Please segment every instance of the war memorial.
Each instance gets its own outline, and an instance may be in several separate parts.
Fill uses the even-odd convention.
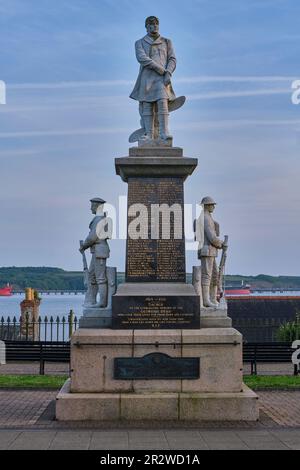
[[[139,75],[130,97],[138,102],[141,125],[129,138],[130,146],[128,156],[115,158],[116,175],[128,186],[128,198],[125,282],[117,287],[116,268],[108,266],[110,237],[112,230],[111,221],[104,211],[105,201],[102,194],[91,199],[91,210],[94,216],[86,239],[80,243],[80,252],[83,256],[86,293],[80,327],[71,337],[71,376],[56,397],[56,419],[64,421],[94,420],[103,421],[205,421],[246,420],[253,421],[258,419],[258,396],[243,383],[242,335],[232,327],[222,289],[222,278],[228,247],[228,236],[222,237],[220,227],[212,216],[217,203],[212,197],[203,195],[196,202],[202,205],[201,215],[194,223],[195,240],[199,243],[198,255],[195,259],[192,284],[186,283],[186,267],[184,221],[184,188],[198,164],[197,158],[185,157],[182,148],[174,146],[169,130],[169,114],[184,105],[185,97],[176,97],[171,82],[176,66],[176,59],[171,40],[165,38],[159,34],[159,20],[155,17],[148,17],[145,23],[147,34],[135,43],[136,56],[140,66]],[[91,262],[88,268],[85,251],[91,251]],[[222,254],[219,266],[216,261],[218,254]],[[97,188],[90,188],[93,194],[97,194]]]

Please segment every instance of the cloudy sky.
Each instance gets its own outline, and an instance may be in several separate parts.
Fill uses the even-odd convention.
[[[126,196],[126,185],[114,172],[114,158],[128,154],[128,135],[138,127],[137,103],[128,98],[138,71],[133,42],[145,34],[144,20],[147,15],[159,16],[161,34],[173,40],[178,62],[172,81],[176,94],[188,96],[185,106],[170,116],[175,145],[183,147],[186,156],[199,157],[199,167],[186,183],[186,202],[195,205],[205,195],[211,195],[219,202],[214,216],[230,239],[227,273],[300,275],[299,259],[300,203],[300,107],[291,103],[292,81],[299,78],[300,41],[299,24],[300,5],[298,0],[91,0],[0,0],[0,79],[7,83],[7,105],[0,105],[0,266],[56,266],[68,269],[81,269],[81,259],[77,250],[78,240],[85,236],[90,218],[89,197],[99,195],[118,207],[119,196]],[[124,241],[111,241],[111,264],[124,271]],[[188,251],[188,269],[197,262],[196,252]]]

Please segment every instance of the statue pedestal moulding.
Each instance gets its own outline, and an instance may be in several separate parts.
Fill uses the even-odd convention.
[[[223,286],[223,275],[227,252],[227,237],[221,240],[218,225],[212,216],[216,201],[206,196],[201,202],[203,211],[194,224],[195,237],[199,244],[198,257],[201,263],[193,268],[193,284],[186,283],[186,269],[184,219],[184,184],[198,165],[197,158],[183,157],[183,149],[174,146],[169,127],[169,114],[184,105],[185,97],[176,97],[172,84],[176,61],[173,43],[159,34],[159,20],[155,17],[147,17],[146,24],[147,35],[136,42],[135,49],[140,68],[136,83],[130,96],[139,102],[141,127],[130,135],[129,141],[138,145],[130,148],[128,156],[115,159],[115,171],[128,186],[127,236],[126,249],[125,283],[116,286],[116,270],[107,266],[109,254],[108,240],[111,236],[111,222],[103,210],[104,199],[96,198],[91,199],[91,208],[94,215],[87,238],[81,244],[87,293],[80,327],[71,337],[71,376],[58,394],[56,402],[56,419],[61,420],[135,421],[172,420],[193,421],[258,420],[257,395],[243,384],[242,335],[231,327],[231,320],[228,316]],[[88,269],[84,253],[89,247],[93,256]],[[220,250],[222,254],[219,268],[215,260]]]

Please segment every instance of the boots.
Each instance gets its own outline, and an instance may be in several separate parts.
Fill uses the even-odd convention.
[[[85,297],[84,303],[84,307],[95,307],[97,303],[97,296],[98,288],[97,284],[89,284]]]
[[[210,299],[212,304],[216,307],[218,307],[219,304],[217,300],[217,290],[218,290],[217,286],[211,286],[210,291]]]
[[[98,285],[98,290],[100,297],[99,301],[96,305],[96,307],[100,308],[104,308],[107,307],[108,288],[107,283],[106,281],[105,283],[101,284]]]
[[[173,137],[169,134],[168,123],[169,120],[168,115],[169,117],[168,113],[164,113],[164,114],[159,113],[158,115],[159,125],[159,138],[163,140],[166,140]]]
[[[210,286],[206,285],[203,285],[202,287],[203,305],[205,307],[215,307],[215,305],[211,302],[210,297]]]
[[[144,136],[141,137],[141,140],[145,141],[154,139],[153,138],[153,114],[149,115],[143,115],[143,119],[144,127],[146,132]]]

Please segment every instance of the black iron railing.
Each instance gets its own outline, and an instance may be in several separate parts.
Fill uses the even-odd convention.
[[[0,340],[19,341],[46,341],[55,342],[68,341],[72,334],[78,327],[78,320],[73,311],[71,310],[67,316],[58,317],[50,316],[40,317],[35,321],[30,318],[28,314],[23,317],[16,318],[16,316],[4,318],[4,316],[1,317],[0,322]]]

